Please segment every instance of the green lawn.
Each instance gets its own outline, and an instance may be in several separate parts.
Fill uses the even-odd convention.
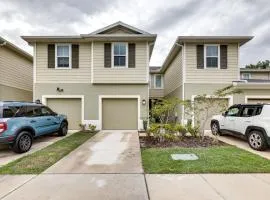
[[[4,166],[0,167],[0,174],[39,174],[48,168],[82,144],[94,135],[94,133],[86,133],[78,132],[61,140],[54,143],[43,149],[31,154],[16,160]]]
[[[222,147],[200,148],[152,148],[142,149],[142,156],[143,166],[146,173],[257,173],[270,172],[270,161],[261,157],[246,151],[237,148],[232,146],[220,146]],[[176,161],[171,159],[171,153],[195,153],[200,159],[193,161]]]

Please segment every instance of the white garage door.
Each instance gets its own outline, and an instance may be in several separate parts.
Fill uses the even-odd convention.
[[[247,103],[250,104],[261,104],[266,103],[270,104],[270,98],[261,98],[263,99],[259,98],[248,98],[248,99]]]
[[[66,98],[49,98],[51,99],[47,99],[47,104],[51,109],[59,114],[63,114],[67,116],[68,121],[70,130],[79,130],[79,125],[81,122],[81,99],[73,98],[70,99]]]

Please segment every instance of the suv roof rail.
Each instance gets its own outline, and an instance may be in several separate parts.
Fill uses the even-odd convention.
[[[12,102],[17,103],[30,103],[43,104],[39,101],[34,101],[36,102],[30,101],[22,101],[8,100],[3,100],[5,101],[0,101],[0,102],[9,103],[14,103]]]

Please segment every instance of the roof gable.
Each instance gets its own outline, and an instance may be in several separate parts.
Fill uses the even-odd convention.
[[[110,34],[143,34],[150,35],[150,33],[144,31],[119,21],[115,23],[100,29],[89,34],[90,35]]]

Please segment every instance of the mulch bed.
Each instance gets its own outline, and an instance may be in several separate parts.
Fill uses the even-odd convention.
[[[197,138],[189,136],[185,136],[180,139],[176,141],[169,141],[159,142],[153,139],[155,138],[151,136],[151,137],[140,136],[139,138],[141,147],[144,148],[150,148],[154,147],[158,148],[175,147],[195,148],[200,147],[222,146],[227,145],[226,143],[219,141],[211,137],[207,136],[204,137],[204,139],[200,138]]]

